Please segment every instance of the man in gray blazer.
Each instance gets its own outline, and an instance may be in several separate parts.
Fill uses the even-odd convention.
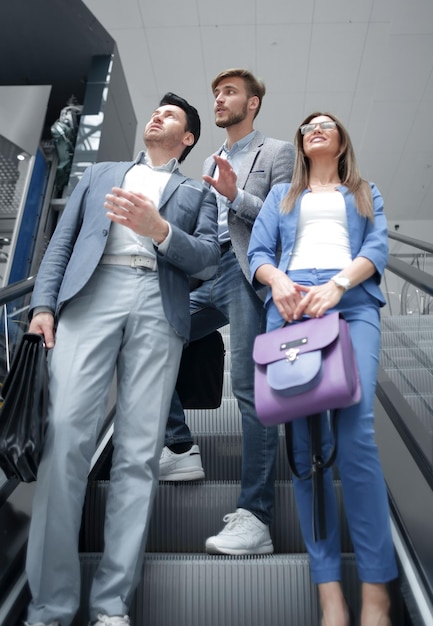
[[[252,287],[247,252],[252,226],[271,187],[276,183],[291,181],[294,160],[293,144],[262,136],[253,126],[265,92],[265,86],[245,69],[230,69],[219,73],[212,83],[216,125],[226,129],[226,141],[217,153],[208,158],[204,164],[204,179],[216,195],[219,212],[218,237],[221,249],[221,264],[216,278],[206,281],[190,295],[192,326],[191,340],[197,339],[226,324],[230,323],[231,371],[232,386],[242,417],[243,441],[241,488],[236,512],[224,516],[225,527],[219,534],[206,540],[206,550],[211,553],[242,554],[261,554],[274,552],[269,530],[274,497],[275,460],[278,438],[277,428],[266,428],[258,421],[254,404],[254,367],[252,357],[253,342],[257,334],[265,331],[265,314],[262,301]],[[175,392],[167,426],[165,445],[160,462],[160,480],[191,480],[204,478],[198,445],[194,445],[179,399]]]
[[[113,437],[114,447],[104,533],[105,548],[93,582],[90,597],[90,621],[97,626],[127,626],[129,605],[141,573],[149,518],[157,484],[159,464],[172,391],[175,387],[183,345],[190,335],[189,276],[200,272],[205,279],[215,274],[221,254],[217,239],[217,209],[214,196],[204,185],[182,175],[177,168],[199,138],[200,120],[196,109],[174,94],[166,94],[143,131],[146,150],[132,163],[99,163],[87,169],[71,196],[47,250],[38,273],[30,307],[30,332],[42,333],[50,351],[49,424],[35,492],[27,557],[27,573],[32,596],[26,623],[41,626],[70,626],[80,602],[80,566],[77,544],[88,473],[106,408],[107,396],[116,369],[117,403]]]

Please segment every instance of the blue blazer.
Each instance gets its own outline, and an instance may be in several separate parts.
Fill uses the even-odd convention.
[[[82,289],[94,272],[103,254],[112,222],[107,216],[104,204],[106,194],[115,186],[121,187],[127,171],[143,157],[141,152],[136,161],[116,163],[106,162],[93,165],[86,170],[70,197],[57,227],[52,237],[39,269],[30,305],[30,316],[36,307],[50,308],[58,318],[64,304],[71,299]],[[212,277],[216,272],[220,257],[220,249],[217,237],[217,207],[214,195],[200,183],[175,171],[169,179],[160,202],[160,214],[171,224],[172,236],[168,249],[164,255],[156,251],[160,289],[166,317],[178,334],[188,340],[190,329],[189,294],[189,275],[199,275],[204,279]]]
[[[302,197],[310,191],[305,190],[297,200],[293,210],[288,214],[282,214],[280,210],[281,203],[291,185],[285,184],[280,184],[273,187],[266,199],[253,227],[248,253],[253,284],[257,289],[263,286],[253,278],[259,266],[268,263],[287,273],[294,247]],[[370,183],[373,197],[374,221],[359,215],[355,205],[353,194],[344,186],[339,186],[338,190],[343,194],[345,202],[351,252],[352,259],[359,256],[369,259],[377,270],[374,275],[362,283],[362,288],[381,305],[386,303],[379,285],[387,263],[388,255],[388,238],[386,218],[383,209],[383,199],[375,184]],[[272,296],[269,289],[266,298],[267,303]],[[281,249],[281,255],[278,262],[278,253]]]

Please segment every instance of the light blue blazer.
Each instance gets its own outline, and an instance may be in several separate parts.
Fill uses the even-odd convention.
[[[35,307],[47,307],[59,316],[62,306],[76,295],[86,284],[94,272],[103,254],[112,222],[106,215],[104,204],[105,196],[115,186],[121,187],[127,171],[144,157],[141,152],[136,161],[115,163],[107,162],[92,165],[85,172],[68,201],[64,212],[52,237],[39,269],[30,305],[30,318]],[[164,255],[156,250],[160,288],[165,313],[168,320],[178,334],[188,340],[190,329],[189,296],[189,276],[198,274],[204,279],[212,277],[216,272],[220,257],[220,249],[217,237],[217,209],[215,197],[204,185],[175,171],[169,179],[160,202],[160,214],[171,224],[172,236],[168,249]]]
[[[310,191],[305,190],[298,199],[291,213],[283,215],[280,210],[281,203],[290,188],[289,184],[280,184],[273,187],[267,197],[259,214],[254,223],[248,251],[248,256],[254,288],[262,288],[261,284],[254,279],[255,273],[260,266],[266,263],[274,265],[287,274],[294,247],[302,197]],[[344,186],[339,186],[338,190],[343,194],[345,202],[351,253],[352,259],[359,256],[369,259],[376,268],[375,275],[363,282],[362,286],[368,294],[377,300],[379,305],[383,306],[386,302],[379,286],[388,258],[388,244],[387,223],[383,208],[383,198],[375,185],[370,183],[373,196],[374,221],[359,215],[355,206],[353,194]],[[271,290],[268,290],[265,303],[271,299]],[[278,253],[281,249],[281,255],[278,262]]]

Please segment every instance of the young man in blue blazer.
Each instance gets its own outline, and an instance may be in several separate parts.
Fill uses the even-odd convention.
[[[113,436],[114,448],[105,520],[105,548],[90,592],[90,621],[97,626],[128,626],[128,608],[140,577],[151,509],[157,484],[159,463],[172,390],[175,386],[183,346],[190,334],[189,276],[200,272],[203,279],[215,274],[221,252],[217,240],[217,210],[214,196],[201,184],[182,175],[177,168],[199,138],[200,120],[196,109],[175,94],[165,94],[144,130],[145,150],[131,163],[99,163],[87,169],[71,196],[40,266],[30,306],[30,332],[42,333],[50,352],[49,425],[35,492],[27,557],[27,574],[32,596],[26,623],[39,626],[70,626],[80,602],[80,569],[78,539],[89,468],[103,419],[110,385],[116,370],[117,384],[117,404]]]

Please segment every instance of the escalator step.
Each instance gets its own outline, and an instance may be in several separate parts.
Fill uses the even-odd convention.
[[[197,483],[161,483],[158,488],[149,527],[147,552],[203,553],[206,538],[219,532],[223,528],[223,516],[235,510],[240,487],[238,482],[201,482]],[[296,553],[305,551],[294,501],[292,482],[277,482],[275,486],[275,499],[274,518],[270,527],[275,553]],[[89,485],[84,512],[81,547],[82,552],[98,552],[102,550],[103,542],[103,528],[108,482],[96,482]],[[352,551],[342,500],[341,484],[336,480],[335,489],[340,513],[342,550],[347,553]]]
[[[143,581],[140,585],[130,612],[132,626],[240,626],[312,626],[321,623],[316,588],[311,584],[308,560],[305,555],[282,554],[263,557],[218,557],[206,555],[187,555],[154,554],[146,556]],[[86,609],[91,579],[99,559],[98,554],[87,554],[81,558],[83,587],[81,609],[73,626],[85,626],[88,618]],[[352,609],[356,615],[359,609],[359,586],[354,559],[349,555],[343,555],[343,586],[347,597],[351,598]]]

